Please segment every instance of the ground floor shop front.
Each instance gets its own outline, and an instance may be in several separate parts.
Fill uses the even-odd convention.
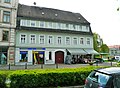
[[[5,65],[9,64],[14,65],[14,59],[15,61],[14,54],[15,56],[14,47],[2,46],[0,46],[0,65]]]
[[[27,63],[29,65],[44,64],[62,64],[67,63],[65,62],[69,60],[70,63],[78,63],[82,62],[82,59],[87,59],[85,58],[89,59],[87,58],[91,59],[92,58],[92,54],[88,54],[87,52],[82,49],[65,49],[49,48],[16,48],[15,51],[15,65],[25,65]],[[70,56],[70,58],[65,58],[69,56]]]
[[[60,63],[64,63],[64,59],[66,55],[66,49],[57,49],[43,48],[16,48],[15,63],[17,65],[24,65],[26,62],[28,65],[43,64],[53,64]]]

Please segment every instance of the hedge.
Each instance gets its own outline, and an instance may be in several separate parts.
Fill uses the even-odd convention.
[[[3,73],[1,70],[0,75],[0,87],[2,88],[6,88],[5,81],[6,83],[6,79],[9,79],[10,80],[10,84],[9,87],[12,88],[33,88],[46,87],[50,87],[65,86],[80,85],[84,85],[84,82],[86,78],[89,74],[89,73],[95,69],[100,68],[102,67],[96,66],[97,67],[93,66],[88,66],[90,67],[73,68],[69,68],[53,69],[44,69],[28,70],[19,70],[8,72],[4,71]]]

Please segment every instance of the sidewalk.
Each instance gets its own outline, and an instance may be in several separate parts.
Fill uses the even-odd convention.
[[[0,70],[16,70],[29,69],[50,69],[63,68],[75,68],[80,67],[89,66],[89,64],[69,64],[71,65],[65,64],[44,64],[34,65],[30,65],[24,64],[26,65],[18,65],[14,66],[8,65],[0,65]],[[111,62],[103,62],[105,63],[93,64],[93,66],[111,66]],[[112,65],[115,65],[116,63],[117,62],[112,62]]]

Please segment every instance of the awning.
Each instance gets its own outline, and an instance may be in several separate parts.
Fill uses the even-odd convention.
[[[83,49],[67,49],[72,55],[76,55],[87,54]]]
[[[93,49],[84,49],[87,53],[88,54],[100,54],[98,52]]]

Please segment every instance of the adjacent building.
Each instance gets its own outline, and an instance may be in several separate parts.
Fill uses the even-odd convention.
[[[17,8],[18,4],[18,0],[0,0],[0,64],[14,64],[14,59],[15,59],[14,57],[15,53],[14,49],[15,50],[14,48],[15,44],[15,34],[16,22]]]
[[[97,53],[93,48],[93,34],[91,30],[90,23],[79,13],[74,13],[72,12],[55,9],[42,7],[33,6],[29,6],[21,4],[18,5],[17,22],[15,48],[15,64],[17,65],[21,65],[26,63],[29,64],[50,64],[61,63],[65,63],[66,59],[67,56],[71,54],[72,58],[77,58],[82,57],[80,58],[85,58],[85,55],[89,55],[90,57],[88,58],[91,58],[92,55]]]
[[[120,56],[120,45],[112,45],[114,46],[109,46],[109,52],[111,57],[118,56]]]

